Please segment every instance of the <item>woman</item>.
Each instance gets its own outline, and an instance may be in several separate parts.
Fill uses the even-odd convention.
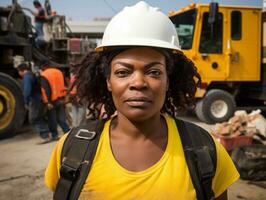
[[[76,73],[78,78],[76,82],[79,97],[87,102],[90,109],[98,117],[99,105],[104,105],[107,118],[108,119],[104,126],[92,167],[81,192],[79,199],[196,199],[196,194],[190,177],[178,131],[174,119],[177,111],[192,106],[196,89],[196,80],[200,78],[193,64],[180,50],[176,30],[169,18],[156,8],[150,6],[144,2],[140,2],[134,6],[127,7],[113,18],[107,27],[101,45],[93,52],[89,53],[80,65]],[[212,187],[216,199],[227,199],[226,189],[240,177],[230,158],[222,146],[216,142],[217,156],[217,169],[212,183]],[[63,136],[57,145],[53,153],[45,175],[46,185],[54,190],[59,178],[60,158],[63,144],[67,136]]]

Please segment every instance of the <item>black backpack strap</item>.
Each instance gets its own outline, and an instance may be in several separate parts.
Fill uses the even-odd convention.
[[[212,180],[215,174],[216,168],[217,157],[215,144],[213,139],[208,132],[201,128],[191,123],[176,119],[176,122],[181,140],[190,174],[194,187],[196,191],[197,199],[200,200],[208,200],[214,198],[214,193],[212,189]]]
[[[76,200],[79,196],[91,167],[97,148],[99,141],[104,126],[105,120],[95,120],[93,121],[88,121],[82,125],[71,130],[64,143],[61,156],[60,179],[59,179],[54,195],[54,200]]]

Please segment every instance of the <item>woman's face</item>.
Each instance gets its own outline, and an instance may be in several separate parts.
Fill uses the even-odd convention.
[[[110,76],[107,80],[108,89],[112,94],[113,100],[118,113],[123,115],[127,118],[134,121],[140,121],[151,118],[157,114],[159,114],[165,100],[165,97],[168,86],[168,80],[167,76],[165,56],[161,53],[151,48],[139,47],[126,50],[114,57],[111,63],[111,71]]]

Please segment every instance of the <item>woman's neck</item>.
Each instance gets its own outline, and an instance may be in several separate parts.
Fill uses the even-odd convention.
[[[163,119],[160,114],[160,113],[146,120],[142,121],[130,120],[120,113],[118,113],[116,118],[113,120],[111,128],[111,134],[112,132],[118,136],[124,136],[129,137],[132,139],[143,139],[143,140],[147,139],[156,138],[164,136],[165,131],[163,130],[167,129]],[[116,135],[111,135],[114,136]]]

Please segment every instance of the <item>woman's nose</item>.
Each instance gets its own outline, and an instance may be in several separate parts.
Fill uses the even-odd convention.
[[[139,90],[146,89],[148,85],[144,74],[140,72],[137,72],[133,74],[132,77],[130,85],[130,89],[132,90],[136,89]]]

